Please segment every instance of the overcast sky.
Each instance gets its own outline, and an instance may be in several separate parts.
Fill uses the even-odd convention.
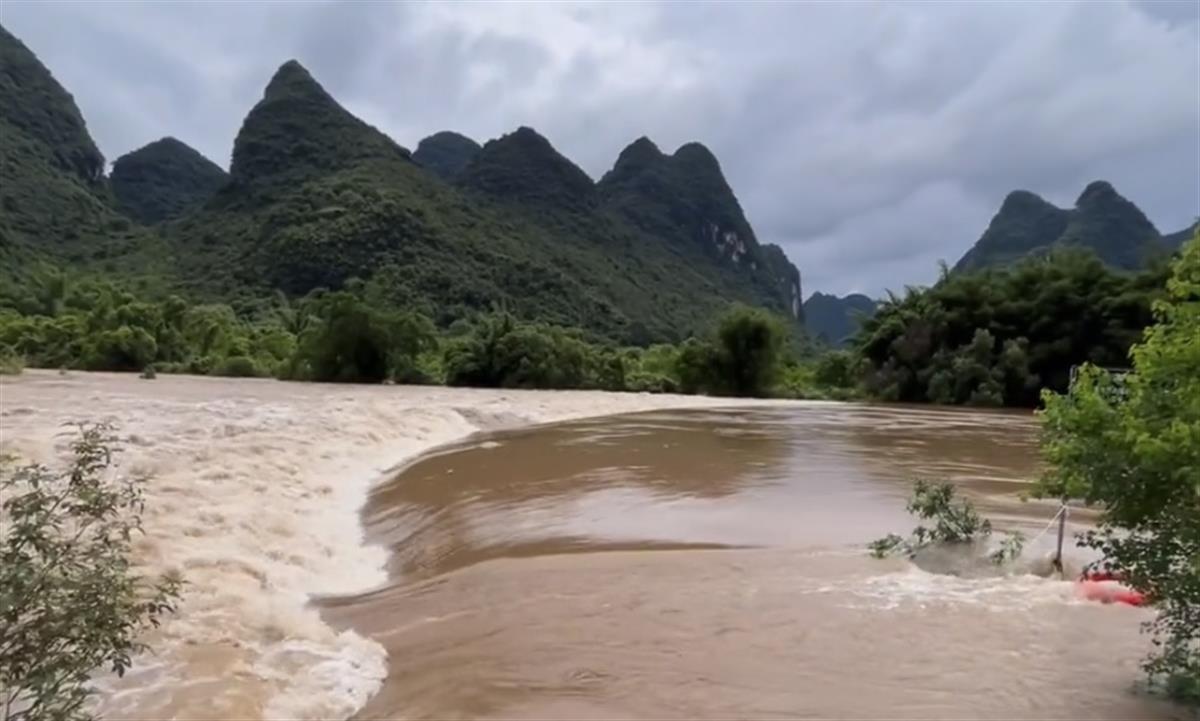
[[[695,139],[714,150],[761,241],[780,243],[801,270],[806,291],[872,293],[934,279],[939,258],[952,263],[976,240],[1008,191],[1023,187],[1068,207],[1090,179],[1108,179],[1166,232],[1184,228],[1200,211],[1200,2],[1000,2],[852,3],[392,4],[380,2],[57,3],[2,1],[0,21],[27,44],[74,95],[100,148],[110,160],[164,135],[176,136],[227,168],[234,135],[278,64],[295,57],[346,107],[409,148],[437,129],[454,129],[482,141],[529,124],[597,179],[631,140],[645,134],[667,151]]]

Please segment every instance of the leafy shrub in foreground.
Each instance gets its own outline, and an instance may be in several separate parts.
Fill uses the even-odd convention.
[[[1118,573],[1152,600],[1159,614],[1150,626],[1156,648],[1144,665],[1152,680],[1179,700],[1200,706],[1200,233],[1185,245],[1180,259],[1174,264],[1166,299],[1155,304],[1156,323],[1148,328],[1141,343],[1132,349],[1133,371],[1119,377],[1093,366],[1083,366],[1066,395],[1044,392],[1043,453],[1048,467],[1037,488],[1044,496],[1080,498],[1103,508],[1097,529],[1079,538],[1080,544],[1101,552],[1104,568]]]
[[[110,473],[116,441],[108,426],[84,426],[72,445],[73,463],[61,473],[40,465],[0,468],[4,523],[0,525],[0,707],[10,721],[83,721],[90,718],[84,704],[92,691],[91,674],[104,668],[122,675],[136,654],[146,650],[140,635],[175,610],[182,582],[171,575],[146,580],[132,568],[133,534],[140,531],[144,484],[141,479],[115,478]]]

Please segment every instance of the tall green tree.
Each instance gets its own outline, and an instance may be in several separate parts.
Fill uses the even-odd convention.
[[[415,364],[416,356],[436,342],[435,329],[428,319],[415,313],[383,310],[371,307],[352,291],[339,291],[325,294],[311,301],[311,321],[299,339],[292,365],[292,375],[319,381],[356,382],[377,382],[404,374]]]
[[[720,373],[726,391],[735,396],[764,396],[770,393],[778,379],[782,363],[786,332],[778,319],[762,309],[736,304],[720,318],[716,333],[718,356],[721,366]]]
[[[1067,394],[1044,393],[1043,451],[1049,466],[1038,487],[1044,495],[1080,498],[1103,507],[1098,529],[1081,537],[1081,544],[1101,551],[1106,567],[1124,575],[1134,587],[1146,593],[1159,612],[1153,628],[1157,650],[1145,665],[1154,680],[1161,681],[1173,696],[1200,704],[1200,234],[1184,248],[1168,283],[1168,297],[1154,305],[1156,321],[1132,352],[1133,370],[1117,376],[1091,365],[1083,366]]]
[[[766,396],[774,389],[782,369],[787,334],[779,320],[764,310],[734,303],[718,320],[715,330],[710,338],[701,339],[693,338],[681,345],[676,361],[676,373],[684,392],[700,392],[743,397]]]

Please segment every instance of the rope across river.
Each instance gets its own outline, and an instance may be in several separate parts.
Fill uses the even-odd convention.
[[[1063,503],[1041,532],[1040,532],[1029,541],[1028,545],[1032,546],[1043,536],[1045,535],[1059,518],[1059,517],[1069,513],[1067,504]]]

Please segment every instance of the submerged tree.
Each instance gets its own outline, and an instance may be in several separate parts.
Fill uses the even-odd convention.
[[[1104,506],[1098,529],[1080,537],[1081,544],[1101,551],[1106,569],[1121,574],[1128,583],[1151,598],[1159,613],[1152,626],[1157,650],[1145,665],[1149,674],[1177,698],[1200,704],[1200,239],[1199,235],[1186,245],[1168,283],[1168,297],[1155,305],[1156,322],[1132,352],[1133,370],[1119,377],[1091,365],[1083,366],[1067,394],[1044,394],[1043,451],[1049,466],[1038,487],[1046,496],[1079,498]]]
[[[898,554],[914,557],[920,550],[934,546],[975,544],[988,540],[993,532],[991,521],[979,515],[969,500],[956,501],[956,489],[951,483],[933,483],[919,479],[915,483],[906,510],[923,521],[932,522],[932,526],[918,525],[907,538],[892,533],[869,544],[868,548],[875,557],[880,558]],[[1022,552],[1024,539],[1020,533],[1008,533],[998,549],[989,558],[998,565],[1014,560]]]
[[[136,654],[146,648],[139,638],[148,627],[157,626],[164,614],[174,611],[181,585],[173,575],[149,579],[138,575],[131,562],[132,535],[140,530],[144,496],[140,479],[113,477],[112,460],[115,439],[107,425],[84,426],[72,446],[74,463],[61,474],[39,464],[5,469],[0,479],[3,502],[0,506],[0,666],[0,717],[8,721],[76,721],[91,718],[85,707],[92,672],[105,668],[122,675]]]

